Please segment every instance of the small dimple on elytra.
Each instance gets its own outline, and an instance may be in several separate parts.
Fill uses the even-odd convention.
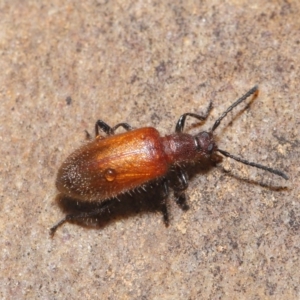
[[[116,178],[116,171],[113,169],[109,168],[107,169],[106,169],[104,173],[104,178],[105,176],[106,180],[110,182],[115,180]]]

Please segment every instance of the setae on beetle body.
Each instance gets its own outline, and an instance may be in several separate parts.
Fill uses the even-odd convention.
[[[85,212],[78,214],[71,214],[67,216],[51,228],[52,236],[58,227],[68,221],[77,220],[97,216],[112,206],[110,199],[114,198],[121,194],[139,187],[150,182],[157,181],[162,184],[164,192],[162,210],[165,223],[168,224],[168,215],[165,202],[169,194],[169,183],[168,176],[170,169],[175,170],[180,184],[173,187],[175,200],[183,209],[187,208],[184,192],[188,185],[187,176],[181,166],[187,163],[192,163],[205,159],[210,160],[216,152],[247,165],[262,169],[287,179],[287,175],[280,171],[242,159],[218,148],[214,140],[213,133],[225,116],[234,108],[250,96],[259,92],[256,85],[230,106],[216,121],[210,132],[203,131],[193,136],[183,132],[185,122],[187,117],[192,117],[202,121],[206,120],[212,107],[210,103],[205,116],[192,113],[186,113],[181,116],[176,124],[175,133],[162,137],[156,129],[152,127],[133,129],[126,123],[120,123],[112,128],[101,120],[97,121],[95,125],[96,138],[81,147],[70,155],[59,169],[56,182],[57,189],[63,194],[76,200],[100,203],[99,207],[90,212]],[[127,131],[120,134],[114,134],[119,127],[123,127]],[[99,135],[99,128],[106,133],[107,137]]]

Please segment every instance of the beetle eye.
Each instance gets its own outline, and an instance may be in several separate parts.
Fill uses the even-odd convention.
[[[207,148],[207,149],[210,154],[213,150],[213,146],[214,147],[213,143],[209,144],[209,146]]]
[[[214,144],[213,140],[212,135],[207,132],[202,132],[195,136],[195,141],[197,149],[199,152],[203,152],[207,154],[211,154],[213,152],[214,148]]]

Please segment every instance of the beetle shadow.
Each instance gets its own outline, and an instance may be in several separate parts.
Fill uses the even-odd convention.
[[[102,213],[96,216],[69,221],[68,223],[76,224],[89,229],[101,229],[120,219],[126,219],[140,215],[151,213],[160,213],[159,217],[163,218],[163,207],[162,203],[164,203],[164,188],[160,181],[155,181],[148,184],[118,196],[117,198],[113,198],[101,203],[82,201],[60,194],[56,196],[55,201],[63,212],[67,215],[78,215],[82,213],[90,213],[104,206],[109,205]],[[189,179],[194,177],[203,175],[215,166],[215,163],[204,161],[193,165],[188,165],[184,167]],[[168,208],[170,201],[173,201],[174,197],[172,187],[179,183],[174,172],[168,173],[166,178],[168,179],[170,188],[170,193],[166,201]]]
[[[68,215],[78,215],[82,213],[90,213],[97,210],[103,206],[109,203],[109,207],[103,211],[104,212],[96,216],[79,219],[67,222],[80,225],[80,226],[92,229],[101,229],[118,220],[119,219],[126,219],[147,210],[143,207],[147,201],[142,198],[138,199],[132,195],[126,194],[119,196],[118,199],[114,198],[101,203],[93,202],[90,203],[81,201],[67,197],[63,194],[59,194],[56,199],[57,202],[62,211]],[[148,210],[152,210],[149,207]]]
[[[288,186],[282,185],[273,184],[272,182],[267,183],[262,181],[262,180],[257,179],[253,179],[241,176],[235,172],[230,171],[225,169],[223,166],[219,165],[218,168],[221,172],[232,178],[234,180],[236,180],[244,182],[251,185],[254,185],[262,187],[268,189],[268,190],[277,192],[289,190],[290,189]]]
[[[66,196],[62,194],[58,194],[55,200],[60,208],[65,214],[76,215],[83,213],[89,213],[107,205],[108,206],[103,212],[96,216],[70,221],[67,222],[91,229],[101,229],[119,220],[123,220],[148,213],[156,213],[162,211],[163,189],[158,183],[153,183],[144,187],[119,195],[118,198],[113,198],[101,203],[93,202],[83,202]]]

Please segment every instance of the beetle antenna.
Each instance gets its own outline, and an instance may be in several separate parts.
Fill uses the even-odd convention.
[[[269,172],[277,175],[280,176],[285,179],[288,180],[289,178],[287,175],[280,171],[263,165],[248,161],[239,157],[233,155],[223,150],[219,149],[215,150],[221,153],[221,154],[225,156],[233,159],[246,165],[252,166]]]
[[[220,124],[220,123],[232,109],[239,105],[239,104],[245,100],[250,96],[253,94],[258,93],[258,86],[256,85],[251,89],[244,95],[235,102],[229,107],[227,109],[216,121],[213,126],[211,131],[213,132]]]
[[[252,166],[269,172],[277,175],[287,180],[289,179],[287,175],[280,171],[257,163],[251,162],[231,154],[226,151],[219,149],[215,150],[219,152],[226,157],[228,157],[246,165]],[[212,132],[219,126],[221,122],[226,116],[226,115],[242,102],[248,98],[250,96],[254,94],[256,96],[258,92],[258,87],[257,85],[252,88],[235,102],[230,106],[227,109],[215,122],[212,128],[211,132]]]

